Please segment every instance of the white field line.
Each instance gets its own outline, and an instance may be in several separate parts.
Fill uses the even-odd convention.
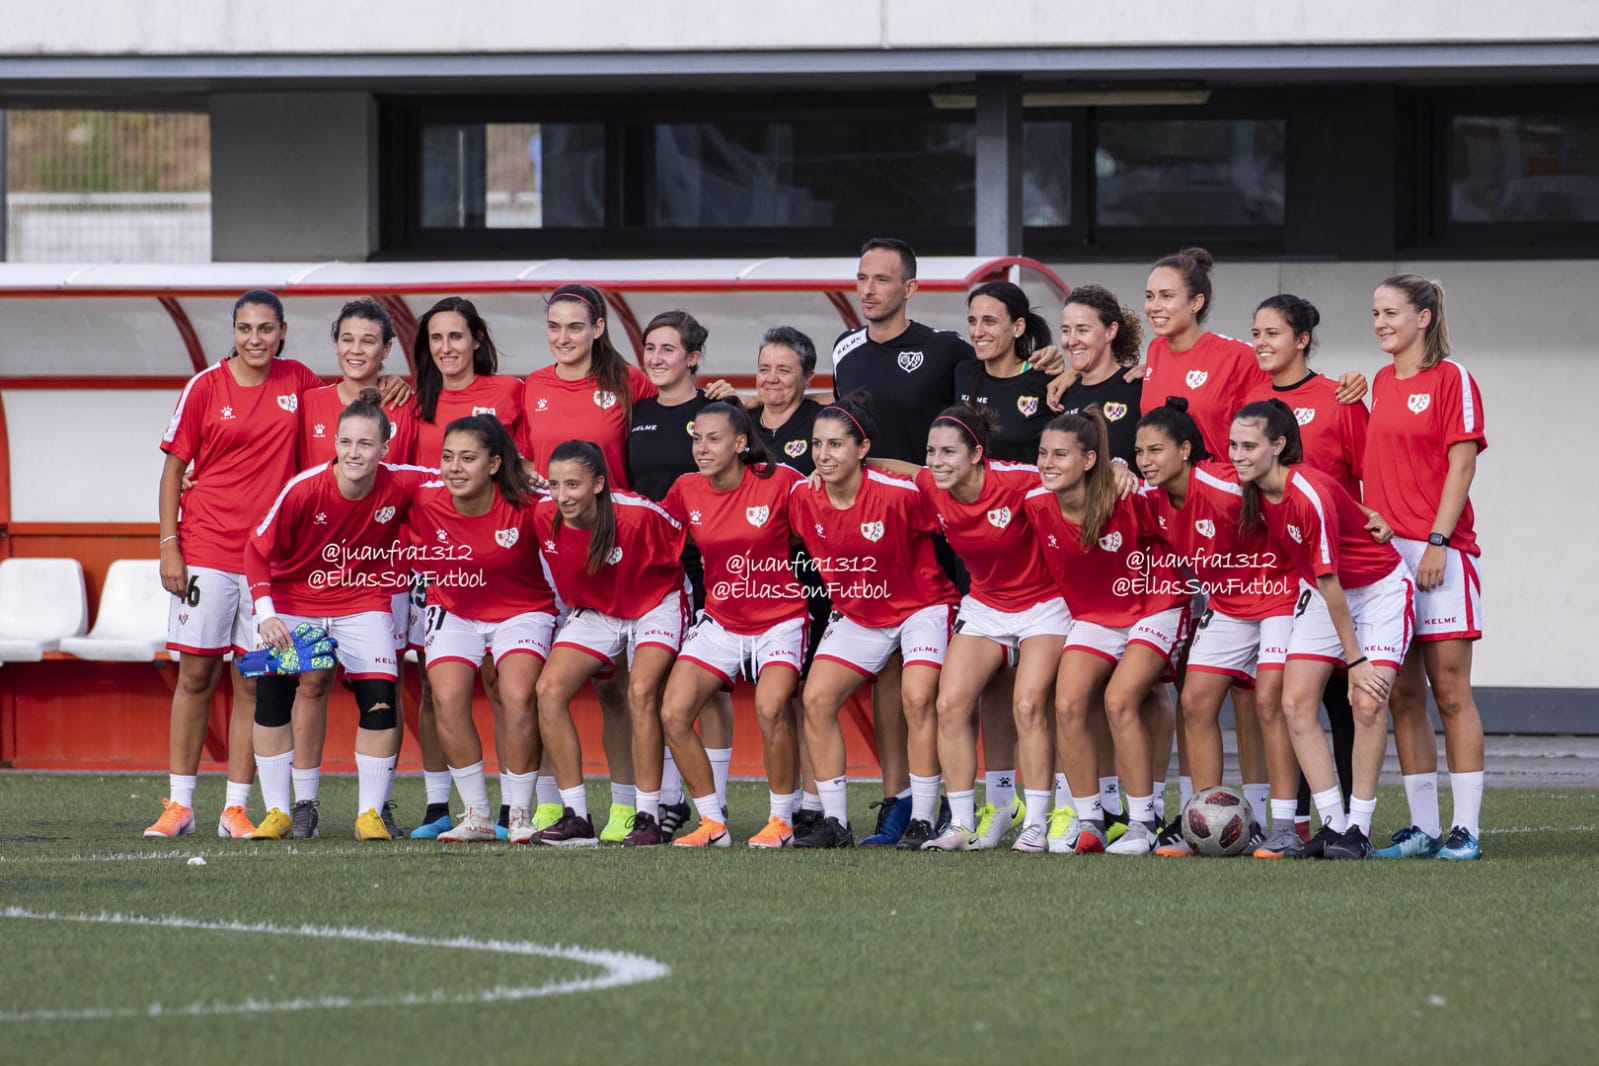
[[[420,937],[397,931],[311,925],[282,926],[269,923],[213,922],[174,916],[158,917],[103,913],[97,915],[40,913],[13,906],[0,909],[0,919],[133,926],[392,944],[450,950],[478,951],[504,955],[559,959],[598,967],[602,972],[595,976],[523,986],[500,985],[456,995],[438,991],[363,998],[328,996],[272,1001],[251,998],[235,1003],[196,1002],[184,1004],[155,1003],[138,1008],[83,1008],[0,1013],[0,1022],[77,1021],[170,1017],[200,1017],[329,1009],[355,1009],[505,1002],[620,987],[664,978],[672,973],[668,965],[632,953],[518,941]]]

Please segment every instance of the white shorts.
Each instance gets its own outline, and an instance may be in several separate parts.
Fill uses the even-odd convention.
[[[1421,642],[1455,639],[1479,639],[1482,634],[1480,559],[1466,554],[1455,548],[1445,547],[1445,570],[1442,584],[1430,590],[1416,589],[1414,593],[1415,628],[1414,639]],[[1391,542],[1414,575],[1428,543],[1395,536]]]
[[[799,673],[803,664],[810,619],[804,616],[777,624],[764,633],[755,635],[741,635],[730,632],[709,616],[703,616],[688,633],[678,657],[680,661],[688,661],[717,676],[727,685],[736,682],[741,676],[756,681],[768,666],[784,667]]]
[[[682,590],[673,590],[655,607],[636,620],[619,619],[588,608],[577,608],[562,622],[556,635],[554,647],[570,646],[594,656],[608,666],[614,666],[616,657],[625,650],[630,663],[643,646],[656,646],[675,654],[681,646],[688,619],[688,600]]]
[[[1149,615],[1128,627],[1113,628],[1079,619],[1074,620],[1063,650],[1086,651],[1118,664],[1130,644],[1142,644],[1154,649],[1165,661],[1169,670],[1187,638],[1190,615],[1188,606],[1172,608]]]
[[[450,661],[465,663],[475,670],[479,667],[485,654],[490,652],[496,665],[507,655],[515,653],[533,654],[542,662],[548,660],[556,623],[555,615],[544,612],[526,612],[498,622],[473,621],[452,614],[435,605],[432,609],[425,644],[426,661],[429,668],[441,662]]]
[[[394,646],[397,651],[404,650],[408,645],[410,621],[410,591],[394,593],[391,599],[391,615]]]
[[[1400,668],[1413,635],[1413,577],[1402,561],[1389,575],[1370,585],[1343,591],[1363,654],[1374,664]],[[1289,643],[1288,660],[1304,659],[1333,663],[1341,667],[1345,660],[1342,644],[1324,600],[1317,589],[1302,580],[1300,596]]]
[[[1293,614],[1285,614],[1258,620],[1245,620],[1207,609],[1194,628],[1194,636],[1187,662],[1187,670],[1226,675],[1248,687],[1252,685],[1258,669],[1281,670],[1284,666],[1293,625]]]
[[[309,623],[322,627],[338,642],[336,655],[347,679],[396,679],[398,657],[393,642],[392,615],[386,611],[370,611],[338,617],[319,617],[279,613],[277,618],[292,631],[299,623]]]
[[[201,655],[222,655],[231,649],[238,654],[254,649],[259,641],[247,579],[244,575],[203,567],[189,567],[188,595],[184,597],[172,596],[169,605],[167,648],[183,653]]]
[[[919,610],[897,626],[873,629],[860,625],[835,611],[819,643],[815,658],[836,662],[874,680],[897,649],[902,652],[904,666],[922,665],[942,669],[955,614],[954,605],[938,604]]]
[[[409,604],[407,637],[406,644],[421,653],[425,648],[427,633],[426,602],[427,581],[425,575],[414,571],[411,575],[410,587],[407,595]]]
[[[1037,636],[1059,636],[1062,640],[1071,627],[1072,619],[1063,599],[1059,597],[1039,603],[1020,611],[1006,612],[983,603],[968,595],[962,599],[954,626],[954,632],[963,636],[987,638],[1011,650],[1017,649],[1021,641]]]

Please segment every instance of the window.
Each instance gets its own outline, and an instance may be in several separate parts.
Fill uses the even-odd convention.
[[[1065,227],[1072,224],[1073,124],[1069,121],[1029,120],[1024,123],[1023,168],[1023,219],[1026,227]]]
[[[1282,226],[1285,218],[1286,121],[1278,119],[1245,119],[1135,120],[1103,117],[1098,123],[1093,162],[1095,189],[1094,222],[1096,226],[1190,227],[1196,229],[1224,226]]]
[[[1599,115],[1521,115],[1499,116],[1456,114],[1451,117],[1448,135],[1448,221],[1455,223],[1599,223]]]
[[[421,132],[421,225],[433,229],[527,229],[593,227],[604,225],[604,180],[605,138],[602,124],[475,123],[425,125]]]

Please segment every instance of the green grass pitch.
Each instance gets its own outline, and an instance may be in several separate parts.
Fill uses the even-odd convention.
[[[213,835],[221,781],[201,781],[201,833],[173,844],[142,841],[165,779],[0,773],[0,1062],[571,1063],[1168,1063],[1592,1063],[1599,1048],[1599,797],[1592,792],[1488,790],[1484,861],[1340,864],[849,851],[752,853],[741,842],[765,820],[765,788],[736,782],[730,797],[738,843],[731,851],[587,851],[353,841],[354,781],[331,777],[323,783],[323,839],[295,844],[222,841]],[[1403,796],[1384,789],[1378,813],[1380,839],[1403,817]],[[396,788],[405,816],[420,813],[420,782],[408,778]],[[869,827],[870,785],[851,786],[856,828]]]

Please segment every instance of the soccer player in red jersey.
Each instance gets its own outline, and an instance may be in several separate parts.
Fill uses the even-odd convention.
[[[1394,530],[1394,545],[1414,571],[1416,583],[1417,637],[1392,692],[1393,727],[1414,823],[1378,854],[1385,858],[1434,853],[1445,859],[1475,859],[1481,855],[1479,819],[1483,785],[1483,731],[1470,684],[1472,644],[1482,633],[1479,551],[1469,493],[1479,453],[1486,448],[1482,398],[1472,375],[1452,358],[1444,314],[1444,293],[1440,284],[1412,274],[1387,278],[1374,294],[1373,315],[1378,344],[1394,361],[1380,370],[1374,383],[1368,449],[1363,467],[1366,503],[1383,514]],[[1451,829],[1442,843],[1436,796],[1436,746],[1426,706],[1428,684],[1439,709],[1445,737],[1454,806]]]
[[[1002,832],[988,840],[978,829],[974,795],[976,764],[973,722],[985,687],[1016,657],[1015,685],[1005,685],[1012,711],[1023,780],[1024,815],[1014,851],[1043,852],[1054,755],[1047,708],[1071,616],[1041,558],[1038,540],[1022,508],[1026,495],[1039,485],[1036,466],[989,459],[985,447],[998,422],[990,408],[961,405],[943,410],[929,429],[926,468],[891,462],[881,464],[891,473],[908,472],[933,508],[943,533],[970,573],[970,589],[961,602],[936,702],[939,763],[943,770],[951,812],[950,828],[935,836],[938,778],[912,777],[913,817],[898,847],[951,851],[980,850],[995,847]],[[991,816],[1007,829],[1012,817],[1008,809]]]
[[[1060,802],[1047,844],[1051,852],[1149,855],[1156,843],[1156,825],[1149,734],[1139,712],[1148,689],[1169,673],[1187,635],[1189,594],[1170,562],[1171,549],[1161,536],[1151,500],[1143,490],[1120,498],[1108,451],[1108,426],[1096,405],[1081,415],[1058,415],[1046,429],[1040,444],[1040,487],[1029,493],[1023,506],[1042,543],[1044,560],[1074,618],[1056,680],[1057,742],[1072,798],[1070,806]],[[1103,810],[1098,789],[1096,747],[1088,718],[1101,698],[1115,744],[1117,768],[1127,795],[1127,832],[1106,848]]]
[[[761,732],[770,794],[769,820],[748,844],[756,848],[782,848],[792,843],[795,790],[799,787],[797,740],[791,702],[803,663],[808,621],[804,590],[789,568],[789,495],[804,480],[790,467],[774,464],[741,405],[719,402],[703,407],[695,421],[692,447],[699,471],[677,478],[663,504],[694,540],[704,561],[705,608],[685,641],[665,688],[661,722],[689,795],[702,818],[695,831],[672,843],[686,847],[730,846],[727,818],[707,750],[693,726],[709,698],[744,675],[755,682],[755,708]],[[667,838],[657,822],[658,795],[640,791],[634,831],[624,843],[643,846],[664,843]]]
[[[876,427],[864,393],[857,392],[825,407],[816,415],[812,451],[820,486],[805,485],[790,496],[790,522],[803,539],[829,590],[834,610],[811,665],[803,694],[806,745],[817,776],[825,817],[810,833],[796,837],[795,846],[810,848],[851,847],[854,843],[847,812],[844,742],[837,715],[845,700],[865,681],[874,681],[897,650],[904,657],[900,692],[907,729],[911,775],[938,779],[935,700],[958,595],[935,558],[932,533],[938,528],[937,517],[913,482],[864,467]]]
[[[279,359],[287,330],[280,299],[268,292],[254,289],[240,297],[233,308],[234,349],[228,357],[195,375],[183,389],[160,446],[166,455],[159,491],[161,581],[171,596],[167,648],[181,654],[171,712],[169,788],[161,816],[143,834],[148,837],[177,837],[194,831],[193,795],[210,702],[229,649],[241,654],[256,647],[257,635],[241,560],[262,501],[273,497],[295,472],[299,395],[321,381],[298,361]],[[244,837],[254,830],[246,810],[254,774],[250,716],[239,712],[229,726],[227,793],[217,832],[224,837]],[[255,684],[234,670],[234,707],[254,706]],[[185,472],[193,464],[193,487],[184,488]]]
[[[392,587],[401,578],[392,565],[399,548],[399,531],[415,490],[436,472],[382,463],[390,429],[377,389],[369,389],[342,414],[337,424],[336,461],[304,471],[287,482],[246,543],[244,561],[261,640],[279,649],[291,646],[290,631],[303,622],[320,626],[339,642],[337,657],[353,690],[360,715],[355,747],[359,797],[355,833],[360,840],[391,840],[394,833],[381,817],[390,795],[398,750],[396,665],[390,608]],[[257,681],[254,748],[267,813],[251,839],[278,839],[291,834],[292,714],[301,677],[268,674]]]
[[[659,505],[642,496],[610,489],[603,452],[590,441],[567,441],[549,452],[550,497],[535,505],[535,523],[558,598],[571,608],[537,684],[541,733],[563,802],[562,818],[534,838],[537,843],[566,847],[590,847],[598,843],[584,792],[580,743],[570,710],[571,699],[599,670],[620,666],[625,652],[630,660],[627,699],[631,722],[632,760],[645,791],[658,793],[664,740],[660,720],[661,689],[680,646],[688,618],[686,583],[681,561],[685,527]]]
[[[530,499],[515,442],[495,416],[476,415],[458,419],[447,427],[441,453],[440,479],[417,489],[409,520],[416,539],[416,564],[430,575],[426,649],[440,743],[466,810],[460,822],[436,838],[446,842],[495,840],[497,827],[486,793],[481,742],[471,712],[474,682],[486,653],[493,658],[492,682],[502,709],[496,720],[496,739],[508,812],[508,838],[512,843],[529,844],[534,836],[532,808],[541,755],[535,689],[542,664],[549,658],[556,617],[554,594],[544,572]]]
[[[1283,679],[1283,709],[1297,758],[1324,824],[1311,839],[1289,846],[1283,857],[1365,858],[1371,853],[1370,826],[1376,803],[1375,790],[1386,744],[1385,711],[1391,687],[1413,635],[1413,583],[1408,568],[1391,544],[1377,542],[1384,532],[1331,476],[1304,465],[1298,424],[1292,409],[1278,399],[1248,404],[1233,422],[1229,453],[1244,491],[1241,532],[1265,527],[1274,545],[1291,561],[1302,580]],[[1352,795],[1346,816],[1329,749],[1320,726],[1319,705],[1328,677],[1339,664],[1346,667],[1355,724]]]
[[[1231,464],[1212,461],[1180,396],[1142,416],[1137,433],[1139,468],[1152,488],[1156,519],[1182,566],[1192,574],[1208,599],[1189,648],[1180,694],[1193,789],[1201,790],[1222,784],[1222,739],[1217,716],[1231,686],[1252,689],[1256,700],[1235,702],[1239,756],[1246,794],[1258,825],[1267,826],[1268,781],[1288,807],[1276,825],[1295,842],[1293,803],[1298,774],[1291,743],[1281,720],[1281,682],[1298,582],[1286,560],[1271,546],[1263,530],[1245,537],[1238,532],[1243,496]],[[1157,846],[1157,855],[1182,856],[1195,854],[1184,838],[1176,837]]]

